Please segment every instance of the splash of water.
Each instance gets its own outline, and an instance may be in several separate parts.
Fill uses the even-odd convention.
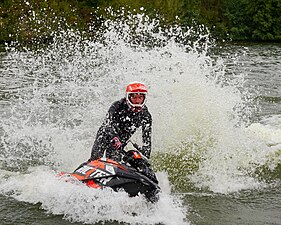
[[[4,113],[2,142],[5,150],[3,158],[10,158],[9,165],[22,166],[31,158],[40,159],[46,164],[63,164],[72,160],[72,156],[82,161],[88,158],[89,150],[98,127],[110,103],[124,95],[124,87],[133,80],[139,80],[145,82],[150,88],[150,94],[149,105],[155,117],[154,147],[160,149],[167,145],[178,142],[186,135],[186,126],[196,126],[197,120],[206,120],[204,113],[200,108],[199,95],[205,96],[209,93],[200,93],[204,88],[203,84],[207,82],[205,77],[212,69],[208,64],[209,59],[205,53],[200,54],[196,52],[198,44],[194,44],[193,51],[186,52],[187,47],[174,41],[175,37],[187,38],[189,33],[180,32],[179,28],[162,31],[159,27],[159,22],[153,20],[151,23],[145,15],[135,15],[127,20],[103,22],[106,29],[101,29],[103,33],[96,36],[101,38],[94,41],[84,39],[74,31],[63,31],[56,35],[52,44],[43,49],[19,51],[14,48],[10,48],[3,71],[4,82],[7,87],[5,91],[11,95]],[[188,118],[186,106],[193,103],[198,105],[189,109],[196,118]],[[168,132],[160,128],[171,125],[172,130]],[[145,43],[150,39],[157,40],[157,45],[153,46],[151,42]],[[136,24],[134,30],[130,30],[131,20]],[[174,108],[168,106],[172,101],[177,101]],[[180,123],[182,119],[189,120],[185,123]],[[30,152],[33,156],[23,157]],[[187,99],[181,99],[184,94]],[[166,139],[167,143],[159,140]],[[203,104],[210,104],[205,100]],[[157,27],[157,32],[152,31]],[[28,165],[33,163],[28,161]],[[187,85],[188,89],[183,88]]]

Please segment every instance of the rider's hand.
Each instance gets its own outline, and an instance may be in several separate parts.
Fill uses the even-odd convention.
[[[118,137],[114,137],[111,141],[112,145],[115,150],[117,150],[121,148],[122,144],[119,139]]]

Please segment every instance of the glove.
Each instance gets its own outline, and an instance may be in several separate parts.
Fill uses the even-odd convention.
[[[111,141],[112,145],[115,150],[119,150],[117,149],[121,148],[122,144],[119,139],[118,137],[114,137]]]

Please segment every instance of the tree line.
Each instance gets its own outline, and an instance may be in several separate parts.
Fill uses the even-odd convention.
[[[205,25],[208,29],[213,37],[219,40],[248,41],[272,41],[279,42],[281,38],[281,0],[179,0],[117,0],[0,0],[0,42],[18,40],[22,40],[26,41],[38,38],[46,40],[51,37],[52,32],[58,29],[67,29],[72,28],[87,32],[91,23],[99,23],[98,18],[104,16],[106,8],[110,7],[116,10],[122,8],[125,10],[137,13],[144,9],[146,14],[152,17],[156,15],[162,18],[163,25],[168,26],[176,23],[181,26],[186,27]]]

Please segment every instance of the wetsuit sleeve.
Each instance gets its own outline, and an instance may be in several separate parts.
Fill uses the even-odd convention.
[[[116,102],[111,105],[111,106],[108,111],[102,125],[98,130],[94,144],[92,148],[91,156],[90,160],[93,160],[98,158],[102,156],[105,150],[108,150],[108,153],[110,153],[111,145],[110,141],[115,137],[119,138],[116,126],[117,126],[118,123],[117,116],[119,108],[119,104],[120,103]]]
[[[119,138],[116,125],[117,123],[117,108],[118,108],[117,104],[113,104],[109,109],[107,114],[106,117],[104,124],[104,133],[108,136],[108,140],[110,140],[114,138],[114,137],[118,137]]]
[[[148,158],[150,158],[151,148],[151,144],[152,126],[152,120],[151,116],[149,112],[147,112],[146,117],[143,121],[142,126],[142,135],[143,141],[142,154],[143,154]]]

